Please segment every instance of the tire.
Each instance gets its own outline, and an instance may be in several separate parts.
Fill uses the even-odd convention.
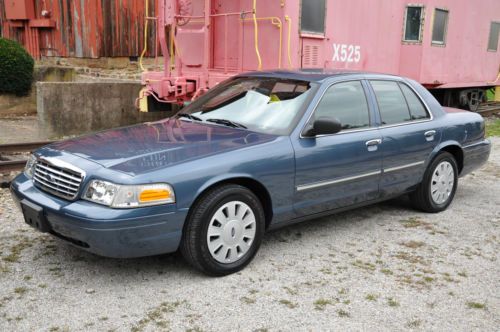
[[[232,184],[218,186],[203,195],[191,208],[184,229],[180,249],[183,256],[191,266],[209,275],[216,276],[222,276],[234,273],[242,269],[249,264],[259,249],[265,229],[265,214],[259,199],[249,190],[243,186]]]
[[[434,159],[428,167],[424,175],[423,180],[419,185],[416,191],[409,195],[414,207],[425,212],[434,213],[440,212],[446,209],[451,203],[454,197],[458,183],[458,170],[457,163],[453,155],[447,152],[440,152]],[[453,181],[452,185],[450,187],[450,181]]]

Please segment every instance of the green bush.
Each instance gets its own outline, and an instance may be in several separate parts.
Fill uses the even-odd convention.
[[[34,62],[33,58],[29,54],[20,44],[14,41],[2,38],[0,38],[0,93],[6,93],[15,94],[20,96],[28,94],[31,88],[33,78]]]

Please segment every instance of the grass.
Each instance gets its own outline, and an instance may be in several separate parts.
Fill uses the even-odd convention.
[[[316,310],[323,310],[325,309],[327,305],[331,305],[333,304],[331,300],[322,298],[321,298],[314,301],[314,305]]]
[[[163,302],[158,306],[146,313],[146,317],[142,318],[136,325],[131,328],[131,332],[136,332],[143,331],[148,324],[154,323],[155,327],[166,330],[169,326],[169,321],[165,319],[165,316],[170,313],[174,313],[179,305],[187,303],[184,301],[176,301],[174,302]]]
[[[279,303],[280,303],[286,306],[291,309],[297,308],[298,304],[285,299],[281,299],[280,301],[279,299]]]
[[[393,298],[388,298],[387,300],[387,304],[391,307],[395,307],[399,306],[399,302],[398,302]]]
[[[375,294],[367,294],[365,297],[366,300],[371,301],[375,301],[377,300],[379,296]]]
[[[26,287],[18,287],[14,289],[14,293],[21,295],[25,294],[28,290]]]
[[[486,124],[486,136],[489,137],[496,136],[500,136],[500,119],[497,119],[493,121],[487,121]]]
[[[485,309],[486,307],[487,306],[483,303],[473,302],[471,301],[466,303],[468,308],[473,309]]]
[[[337,310],[337,313],[339,317],[350,317],[350,316],[349,312],[346,311],[342,309],[338,309],[340,310]]]
[[[256,301],[256,299],[244,296],[240,298],[240,301],[246,304],[254,304]]]
[[[415,249],[423,246],[425,243],[421,241],[416,241],[410,240],[412,241],[403,242],[400,244],[408,248]]]
[[[417,328],[421,326],[422,322],[422,321],[418,319],[414,319],[416,320],[413,320],[407,323],[407,327],[410,328]]]
[[[374,271],[376,267],[374,264],[368,262],[364,262],[360,260],[357,260],[352,263],[351,264],[356,267],[369,271]]]

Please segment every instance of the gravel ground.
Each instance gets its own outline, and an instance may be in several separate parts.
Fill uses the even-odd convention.
[[[487,165],[462,179],[451,209],[439,214],[424,214],[412,210],[405,199],[393,201],[300,224],[267,234],[260,251],[253,262],[243,272],[223,278],[208,278],[189,268],[177,254],[130,260],[106,259],[89,254],[34,231],[23,223],[21,215],[14,206],[7,190],[0,190],[0,331],[108,331],[154,331],[158,330],[189,331],[361,330],[403,330],[494,331],[500,326],[500,267],[498,261],[500,233],[500,138],[493,138],[494,150]]]

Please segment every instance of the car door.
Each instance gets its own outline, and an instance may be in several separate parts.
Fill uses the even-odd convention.
[[[370,85],[374,94],[380,118],[380,132],[382,136],[382,142],[379,147],[383,157],[383,172],[380,187],[381,196],[392,196],[402,193],[411,189],[421,181],[426,166],[426,162],[434,148],[440,142],[440,132],[438,127],[432,120],[432,115],[423,101],[411,86],[402,81],[380,80],[369,80]]]
[[[366,97],[364,83],[360,80],[354,80],[335,83],[328,87],[308,120],[308,124],[321,117],[337,118],[342,126],[342,130],[336,134],[311,137],[301,137],[293,141],[296,161],[295,194],[294,209],[299,216],[314,214],[351,205],[357,203],[377,199],[379,192],[379,182],[381,174],[382,155],[378,147],[381,141],[381,136],[379,130],[371,125],[372,110]]]

